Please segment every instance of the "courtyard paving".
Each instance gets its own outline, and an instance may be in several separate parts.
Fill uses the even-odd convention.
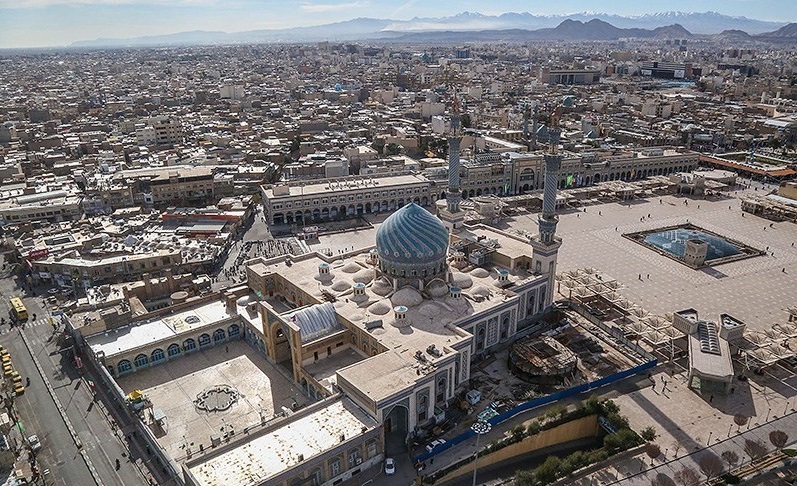
[[[292,382],[245,342],[241,340],[235,340],[179,358],[151,368],[121,377],[116,381],[126,393],[139,389],[152,401],[153,407],[162,410],[166,415],[166,426],[162,428],[152,425],[155,436],[171,457],[180,458],[186,456],[185,445],[189,446],[193,453],[198,452],[200,443],[206,450],[210,445],[210,436],[223,437],[225,428],[240,434],[247,428],[261,424],[261,413],[266,420],[270,420],[282,411],[282,407],[291,408],[295,399],[300,406],[309,402]],[[229,410],[213,412],[199,411],[193,403],[201,391],[217,385],[230,385],[240,393],[239,399]]]

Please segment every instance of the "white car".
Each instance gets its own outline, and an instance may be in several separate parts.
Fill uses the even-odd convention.
[[[445,439],[437,439],[433,441],[426,445],[426,448],[427,452],[431,452],[438,446],[446,443]]]
[[[36,436],[35,434],[28,437],[28,443],[32,451],[36,451],[40,450],[42,446],[40,441],[37,435]]]
[[[386,458],[384,467],[386,476],[387,475],[391,475],[395,474],[395,463],[393,458]]]

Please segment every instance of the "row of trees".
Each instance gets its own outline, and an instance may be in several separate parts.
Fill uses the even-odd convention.
[[[702,482],[701,472],[705,481],[709,481],[720,476],[725,470],[725,463],[730,474],[740,462],[740,456],[736,451],[728,449],[718,456],[709,450],[698,457],[697,462],[700,473],[693,467],[686,466],[675,472],[672,479],[665,473],[658,473],[651,481],[651,486],[697,486]],[[752,463],[765,456],[768,451],[767,446],[761,441],[757,439],[745,439],[743,450]],[[788,443],[789,435],[777,429],[769,433],[769,441],[777,450],[781,450]],[[651,460],[660,455],[660,450],[656,444],[648,444],[645,449]]]
[[[603,461],[615,454],[641,444],[647,438],[652,441],[656,435],[652,428],[645,429],[639,434],[630,429],[627,418],[620,415],[618,406],[610,400],[602,400],[596,397],[592,397],[571,412],[562,405],[551,407],[545,415],[547,422],[541,424],[537,419],[531,423],[525,432],[528,436],[538,432],[542,427],[546,428],[560,424],[567,421],[590,415],[598,415],[603,417],[618,431],[607,435],[603,439],[603,447],[590,451],[576,451],[562,459],[556,456],[548,456],[543,464],[530,471],[517,471],[513,485],[518,486],[543,486],[551,483],[560,478],[568,476],[575,471],[589,465]],[[521,440],[524,433],[521,426],[517,431],[513,430],[513,435],[517,435],[517,440]]]

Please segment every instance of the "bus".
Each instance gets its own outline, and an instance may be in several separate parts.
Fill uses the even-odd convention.
[[[12,318],[18,321],[22,322],[28,320],[28,315],[27,310],[24,305],[21,299],[16,297],[10,299],[10,314]]]

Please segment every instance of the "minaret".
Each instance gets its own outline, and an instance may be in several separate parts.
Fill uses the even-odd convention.
[[[553,298],[558,251],[562,243],[561,239],[556,237],[556,230],[558,219],[556,212],[556,200],[562,156],[555,152],[559,141],[559,130],[552,127],[549,131],[550,152],[544,155],[545,166],[544,183],[543,208],[538,220],[539,234],[530,241],[533,250],[532,259],[532,273],[548,276],[541,304],[543,309],[551,305]]]
[[[450,122],[451,128],[447,137],[448,145],[448,188],[446,192],[446,202],[445,207],[438,205],[438,215],[450,233],[455,233],[459,231],[463,225],[464,221],[464,213],[460,208],[461,195],[460,180],[460,145],[462,137],[460,122],[459,104],[455,94],[454,100],[452,105],[453,111]]]

